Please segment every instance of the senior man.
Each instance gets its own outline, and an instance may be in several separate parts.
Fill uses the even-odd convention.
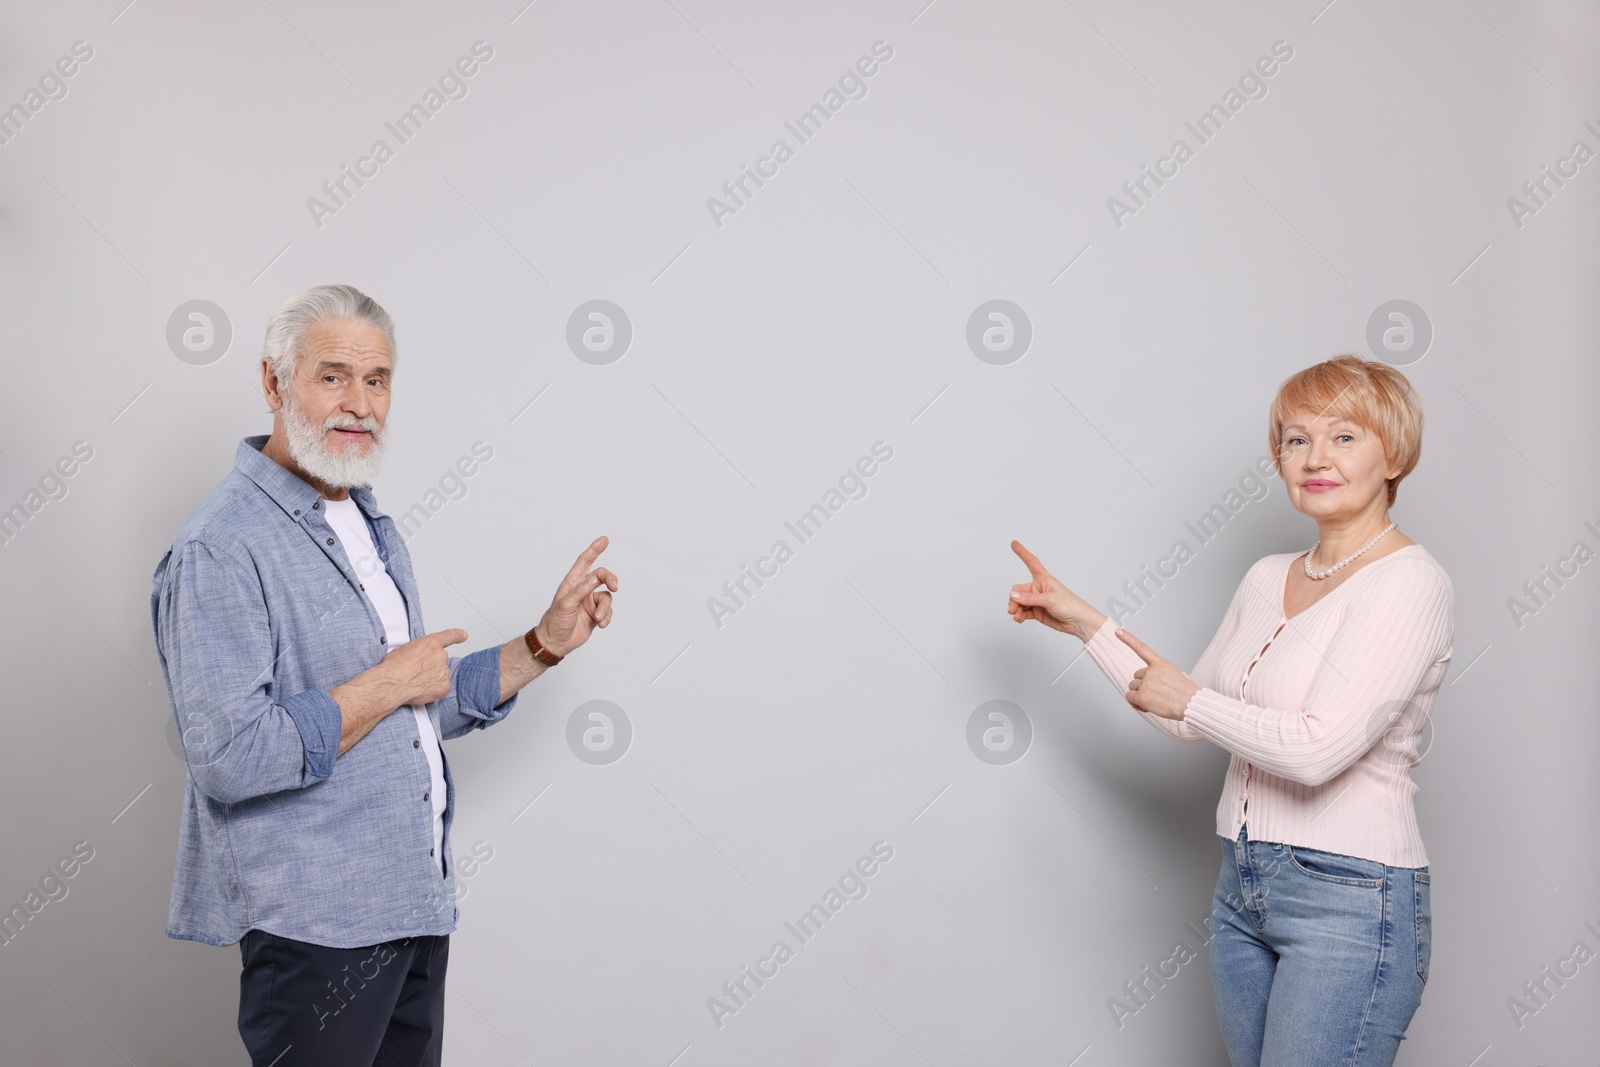
[[[498,723],[511,711],[519,690],[610,622],[616,576],[593,564],[608,542],[602,535],[581,553],[536,626],[509,642],[456,658],[446,648],[468,639],[460,628],[426,633],[408,549],[369,488],[385,456],[395,352],[392,319],[376,302],[350,286],[328,285],[299,292],[280,307],[267,326],[261,372],[274,430],[239,443],[233,469],[189,518],[154,572],[151,606],[156,646],[189,765],[167,935],[216,945],[241,944],[239,1031],[256,1067],[440,1064],[448,937],[457,919],[450,841],[456,791],[440,742]]]

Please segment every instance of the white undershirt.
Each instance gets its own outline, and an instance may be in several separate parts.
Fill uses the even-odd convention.
[[[410,640],[406,606],[402,596],[386,569],[373,542],[364,517],[353,499],[331,500],[323,498],[328,520],[380,617],[385,629],[387,656]],[[444,817],[447,798],[440,744],[425,707],[412,705],[412,710],[420,737],[421,750],[427,761],[431,777],[430,797],[434,820],[434,856],[442,868]]]

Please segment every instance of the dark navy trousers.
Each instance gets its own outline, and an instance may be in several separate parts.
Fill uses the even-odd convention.
[[[251,928],[240,942],[242,969],[240,991],[239,1030],[254,1067],[439,1067],[441,1061],[449,935],[416,936],[353,949],[328,948]]]

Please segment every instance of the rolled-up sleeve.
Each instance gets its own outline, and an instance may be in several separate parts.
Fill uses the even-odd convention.
[[[275,693],[273,669],[276,657],[266,602],[255,568],[224,550],[200,540],[190,540],[170,559],[157,603],[155,629],[189,770],[197,788],[219,803],[236,803],[261,795],[309,786],[331,776],[340,745],[342,710],[326,689],[309,689],[293,694]]]
[[[459,737],[475,729],[481,729],[500,721],[513,709],[519,694],[514,692],[504,703],[496,703],[500,692],[499,646],[492,646],[459,658],[451,657],[450,670],[453,684],[450,694],[441,700],[440,719],[443,740]]]
[[[294,722],[300,734],[305,756],[308,776],[319,779],[331,776],[339,750],[343,721],[342,709],[327,690],[309,689],[282,699],[282,706]]]

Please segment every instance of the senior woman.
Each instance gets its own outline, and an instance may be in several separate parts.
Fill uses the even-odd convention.
[[[1430,553],[1398,530],[1388,513],[1399,483],[1419,461],[1422,418],[1421,404],[1404,375],[1384,364],[1343,354],[1295,374],[1282,384],[1269,412],[1269,446],[1293,507],[1317,522],[1318,539],[1309,551],[1268,555],[1249,567],[1206,651],[1187,675],[1056,580],[1020,542],[1011,542],[1033,579],[1014,587],[1007,609],[1017,622],[1035,620],[1084,640],[1088,654],[1148,722],[1182,743],[1212,742],[1232,754],[1215,820],[1223,857],[1212,912],[1211,976],[1221,1032],[1234,1067],[1367,1067],[1392,1064],[1426,982],[1431,944],[1430,873],[1413,806],[1418,741],[1453,652],[1453,593],[1450,579]]]

